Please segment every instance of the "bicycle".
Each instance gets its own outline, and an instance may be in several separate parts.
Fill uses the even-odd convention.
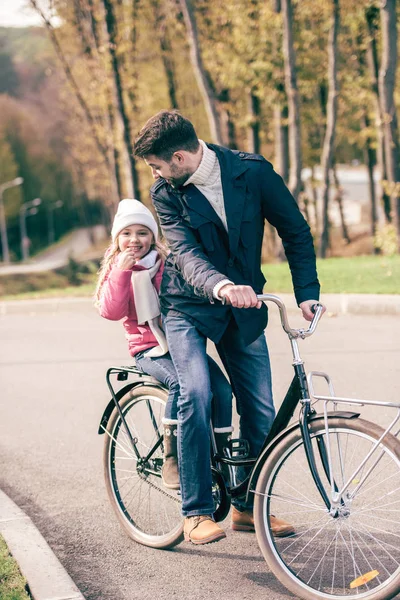
[[[254,495],[254,517],[257,540],[263,555],[273,573],[291,592],[306,600],[325,599],[336,600],[343,599],[388,600],[400,592],[400,498],[396,500],[400,486],[400,442],[395,427],[400,418],[400,404],[336,397],[330,377],[325,373],[312,371],[307,375],[299,352],[298,339],[304,339],[314,333],[322,313],[322,307],[317,305],[314,317],[308,329],[291,329],[285,306],[278,296],[265,294],[257,297],[263,301],[275,303],[279,309],[282,326],[289,338],[293,356],[294,377],[258,457],[249,457],[246,440],[231,440],[221,456],[217,452],[211,427],[213,490],[216,522],[223,520],[229,513],[231,498]],[[111,503],[124,530],[137,542],[156,548],[171,548],[182,540],[182,522],[179,491],[166,490],[161,484],[162,446],[161,420],[167,392],[156,380],[139,372],[135,367],[110,367],[106,377],[112,398],[104,412],[98,433],[106,433],[104,452],[104,467],[107,490]],[[361,418],[359,414],[338,407],[376,405],[398,411],[386,429]],[[284,538],[274,538],[269,521],[271,515],[278,515],[294,525],[295,535]],[[110,381],[111,374],[117,374],[117,379],[125,381],[130,373],[137,378],[116,393]],[[329,395],[315,394],[315,378],[326,380]],[[251,472],[243,482],[236,482],[236,467],[246,467]],[[225,481],[221,471],[222,464],[229,465],[230,481]],[[300,408],[298,420],[289,425],[298,404]],[[316,406],[322,404],[322,413],[316,413]]]

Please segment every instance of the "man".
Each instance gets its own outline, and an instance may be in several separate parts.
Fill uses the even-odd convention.
[[[265,282],[261,269],[261,252],[265,218],[275,227],[282,239],[291,271],[296,299],[305,319],[312,320],[311,306],[319,300],[319,289],[312,238],[309,228],[290,193],[279,176],[262,156],[229,150],[199,140],[192,124],[176,111],[160,111],[144,125],[135,143],[134,153],[150,166],[156,182],[151,189],[151,195],[164,234],[172,253],[166,263],[161,290],[161,306],[169,349],[178,374],[181,393],[178,418],[178,451],[185,538],[195,544],[205,544],[225,537],[225,533],[212,519],[213,509],[209,430],[211,407],[211,394],[206,354],[207,337],[213,341],[230,378],[240,417],[240,436],[248,440],[252,457],[256,456],[271,427],[275,414],[272,397],[270,365],[264,330],[267,324],[267,307],[256,298],[256,293],[261,293]],[[232,529],[255,530],[251,507],[242,501],[233,508]],[[275,535],[287,535],[294,532],[290,524],[276,518],[272,524]]]

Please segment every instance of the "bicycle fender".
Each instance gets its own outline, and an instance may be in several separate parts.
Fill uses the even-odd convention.
[[[250,476],[246,494],[246,503],[249,499],[249,497],[255,487],[260,471],[268,457],[276,446],[284,437],[300,427],[299,423],[294,423],[294,424],[286,428],[277,436],[273,439],[258,458],[254,466]],[[327,413],[328,419],[333,418],[354,419],[359,417],[361,413],[356,413],[348,411],[330,411]],[[317,413],[309,417],[309,421],[314,421],[318,419],[323,419],[324,415],[320,413]]]
[[[150,386],[155,388],[163,386],[158,382],[151,376],[141,375],[140,380],[132,382],[123,387],[117,392],[115,394],[117,400],[119,400],[134,387],[145,386],[143,385]],[[98,434],[101,435],[105,433],[104,429],[106,428],[111,414],[115,407],[115,403],[112,397],[104,411],[99,425]]]

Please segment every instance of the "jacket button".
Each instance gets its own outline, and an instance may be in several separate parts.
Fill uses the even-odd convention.
[[[239,157],[242,158],[246,157],[245,156],[245,155],[242,151],[240,154],[239,152]]]
[[[229,267],[233,267],[234,263],[234,260],[233,259],[229,259],[228,261],[228,265]]]

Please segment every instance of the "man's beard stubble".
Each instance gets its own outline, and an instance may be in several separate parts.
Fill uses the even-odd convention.
[[[170,176],[167,180],[171,185],[172,187],[177,188],[181,187],[190,177],[192,174],[191,172],[181,173],[176,172]]]

